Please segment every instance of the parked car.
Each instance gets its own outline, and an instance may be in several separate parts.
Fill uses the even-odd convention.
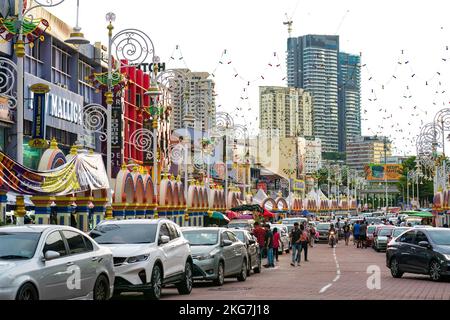
[[[320,241],[328,241],[328,236],[330,225],[330,223],[319,223],[317,226],[316,230],[319,234],[319,238],[317,239],[318,243]]]
[[[247,272],[247,276],[251,276],[251,269],[256,273],[260,273],[262,264],[260,250],[256,237],[252,235],[249,231],[240,229],[234,229],[233,232],[239,240],[245,244],[247,250],[248,264]]]
[[[254,227],[255,220],[251,219],[234,219],[230,221],[227,226],[228,228],[237,229],[244,229],[250,231],[251,233]]]
[[[278,249],[278,252],[282,254],[284,252],[289,253],[290,249],[290,242],[288,229],[286,225],[278,224],[270,224],[271,230],[273,231],[276,227],[280,235],[280,241]]]
[[[410,227],[395,227],[392,233],[392,239],[395,239],[396,238],[404,232],[411,229]]]
[[[165,219],[146,220],[142,219],[131,219],[118,221],[105,221],[99,224],[90,234],[98,243],[111,249],[114,259],[114,268],[116,275],[114,290],[116,295],[126,292],[143,292],[149,299],[160,299],[163,285],[175,284],[180,294],[191,294],[193,278],[193,262],[188,241],[183,237],[178,226],[172,221]]]
[[[366,244],[368,247],[373,245],[374,235],[376,229],[378,225],[370,225],[367,227],[366,238]]]
[[[446,228],[425,228],[421,229],[409,229],[393,240],[389,243],[386,254],[386,266],[391,270],[391,275],[395,278],[400,278],[405,273],[428,274],[433,281],[439,281],[445,276],[450,276],[450,229]]]
[[[67,226],[45,225],[34,225],[19,227],[9,226],[0,228],[0,300],[54,300],[83,299],[106,300],[110,298],[113,292],[114,277],[113,262],[113,255],[109,249],[99,246],[92,238],[78,230]],[[77,274],[81,276],[78,283],[76,278]]]
[[[282,224],[288,225],[292,224],[292,225],[297,222],[297,223],[301,224],[308,221],[308,219],[303,217],[292,217],[288,218],[285,218],[281,220],[282,222]]]
[[[224,228],[185,227],[181,229],[184,236],[189,242],[191,247],[194,266],[193,272],[194,280],[212,280],[214,284],[219,286],[223,285],[225,277],[236,277],[240,281],[245,281],[247,277],[248,262],[247,257],[247,250],[244,244],[236,236],[231,230]]]
[[[375,251],[380,252],[378,251],[386,250],[388,244],[392,238],[392,235],[394,228],[393,226],[382,226],[384,227],[377,228],[376,235],[374,238],[373,242],[373,246],[375,250]]]

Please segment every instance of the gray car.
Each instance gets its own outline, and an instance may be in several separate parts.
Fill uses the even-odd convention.
[[[106,300],[112,297],[114,283],[113,258],[110,250],[99,246],[92,238],[78,230],[67,226],[34,225],[19,227],[0,227],[0,300],[51,300],[84,299]]]
[[[245,281],[247,277],[248,263],[247,250],[244,243],[239,240],[231,230],[224,228],[210,227],[212,228],[194,227],[186,227],[181,228],[183,235],[190,243],[194,265],[193,280],[212,280],[214,284],[219,286],[223,285],[225,277],[236,277],[240,281]]]
[[[256,273],[261,273],[261,265],[262,265],[260,249],[256,237],[246,230],[238,229],[232,229],[233,232],[239,240],[245,244],[247,251],[248,263],[248,267],[247,276],[251,276],[251,269]]]

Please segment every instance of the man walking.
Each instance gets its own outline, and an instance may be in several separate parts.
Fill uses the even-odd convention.
[[[354,244],[358,245],[357,246],[358,249],[359,247],[359,238],[360,230],[359,232],[360,226],[359,221],[356,221],[354,225],[353,230]]]
[[[302,224],[300,227],[301,233],[300,239],[301,245],[301,247],[304,252],[304,261],[307,262],[308,260],[307,258],[309,241],[308,240],[308,234],[306,230],[305,229],[305,225]],[[299,263],[301,259],[299,257]]]
[[[362,249],[363,248],[367,248],[366,240],[367,232],[367,225],[366,220],[363,220],[362,224],[360,225],[359,232],[359,241]]]
[[[292,246],[292,259],[291,266],[295,266],[300,265],[300,256],[302,247],[301,244],[301,229],[300,231],[298,222],[294,222],[294,227],[292,230],[290,234],[290,238]]]
[[[268,223],[265,226],[266,231],[265,236],[265,247],[267,254],[267,264],[263,266],[266,268],[273,268],[274,266],[273,246],[273,234]]]
[[[350,227],[347,223],[346,221],[343,227],[344,237],[345,241],[345,245],[348,246],[349,242],[350,234]]]
[[[259,222],[255,222],[254,224],[254,228],[253,233],[254,235],[257,239],[260,249],[261,261],[265,256],[265,240],[266,230],[260,226]]]

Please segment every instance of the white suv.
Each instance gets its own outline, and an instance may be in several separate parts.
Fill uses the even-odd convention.
[[[189,244],[180,231],[179,226],[170,220],[162,219],[154,220],[137,220],[105,221],[99,224],[90,234],[100,245],[110,248],[113,254],[115,275],[114,292],[116,296],[125,291],[142,292],[152,299],[160,299],[162,287],[168,284],[175,284],[180,294],[190,294],[192,287],[192,272],[193,262]]]

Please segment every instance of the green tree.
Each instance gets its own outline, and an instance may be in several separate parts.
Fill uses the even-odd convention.
[[[404,203],[407,199],[407,191],[409,188],[410,198],[412,194],[412,188],[413,186],[415,191],[414,193],[416,196],[417,184],[411,185],[407,188],[407,178],[408,172],[410,173],[416,170],[417,167],[416,158],[414,155],[403,162],[402,176],[397,184],[397,187],[400,193],[405,195],[405,199],[402,199]],[[433,181],[423,178],[421,178],[419,184],[419,193],[420,201],[428,200],[428,202],[432,202],[434,193]],[[423,168],[421,168],[423,173]]]

